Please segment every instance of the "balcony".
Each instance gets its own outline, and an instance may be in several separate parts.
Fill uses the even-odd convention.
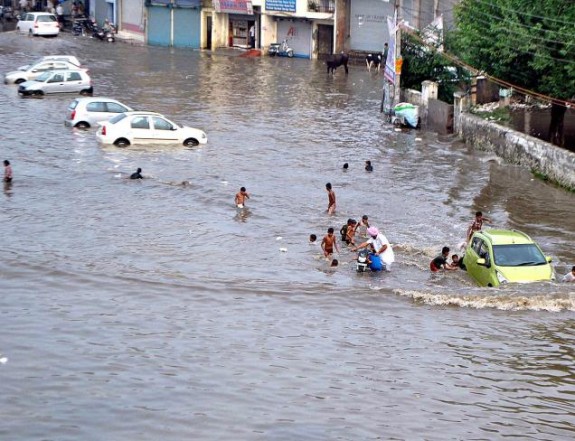
[[[334,13],[335,9],[335,0],[308,0],[308,12]]]

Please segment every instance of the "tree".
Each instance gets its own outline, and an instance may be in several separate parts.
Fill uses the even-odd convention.
[[[469,85],[470,80],[468,71],[456,65],[442,54],[436,47],[422,43],[422,36],[420,32],[414,31],[413,34],[406,32],[402,33],[401,48],[401,53],[403,58],[403,62],[401,78],[402,88],[420,89],[423,81],[428,80],[438,82],[438,98],[443,101],[449,103],[453,103],[453,96],[454,92]],[[446,41],[440,41],[440,46],[448,42],[448,35],[446,35]]]
[[[566,110],[565,101],[575,100],[575,2],[571,0],[463,0],[455,9],[456,30],[454,37],[454,51],[459,58],[476,68],[484,71],[490,75],[529,90],[552,97],[551,121],[549,132],[549,141],[559,146],[564,146],[563,123]]]

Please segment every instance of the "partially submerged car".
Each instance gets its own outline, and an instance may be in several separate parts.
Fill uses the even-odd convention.
[[[19,68],[18,70],[9,72],[4,76],[4,84],[18,84],[35,79],[47,71],[60,70],[68,70],[79,69],[79,66],[65,60],[45,60],[31,66],[24,70]]]
[[[56,93],[79,93],[82,95],[91,95],[93,92],[92,81],[88,74],[83,70],[70,70],[62,71],[58,70],[56,71],[48,71],[41,75],[35,80],[25,82],[20,84],[18,88],[18,93],[23,96],[30,95],[40,95]]]
[[[80,62],[77,57],[69,55],[49,55],[47,56],[43,56],[34,60],[34,61],[26,65],[18,67],[17,70],[27,70],[31,67],[37,64],[41,63],[45,61],[66,61],[74,65],[78,68],[82,67]]]
[[[100,127],[97,132],[97,138],[103,144],[111,144],[122,147],[128,146],[131,144],[182,144],[185,146],[194,146],[207,143],[207,135],[202,130],[179,125],[169,120],[161,114],[150,112],[142,112],[134,111],[119,114],[115,116],[108,121],[99,123]]]
[[[102,97],[80,97],[73,100],[68,107],[66,116],[65,125],[71,127],[83,128],[84,129],[95,125],[99,122],[106,121],[120,113],[134,111],[130,107],[114,99]]]
[[[57,36],[60,31],[60,27],[56,17],[54,14],[43,12],[28,12],[23,14],[17,23],[16,30],[21,33],[25,33],[31,36]]]
[[[475,232],[471,238],[462,261],[468,272],[480,286],[496,287],[506,283],[523,283],[541,281],[550,281],[555,279],[554,271],[550,263],[552,258],[545,256],[538,245],[525,233],[515,230],[489,229]]]

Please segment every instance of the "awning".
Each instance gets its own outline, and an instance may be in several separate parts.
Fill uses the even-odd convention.
[[[253,15],[253,9],[251,0],[213,0],[213,5],[216,12],[221,13],[238,14],[242,14]]]

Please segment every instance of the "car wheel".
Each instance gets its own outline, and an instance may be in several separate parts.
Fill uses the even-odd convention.
[[[15,84],[20,84],[26,81],[27,80],[21,79],[17,79],[15,82]]]
[[[86,122],[83,121],[76,124],[75,127],[81,129],[86,129],[90,127],[90,124]]]
[[[80,95],[84,96],[88,96],[92,95],[92,92],[90,90],[86,89],[80,91]]]
[[[189,147],[193,147],[199,145],[199,142],[195,139],[191,138],[187,138],[183,143],[184,146]]]
[[[127,139],[123,138],[120,138],[114,142],[114,145],[118,147],[126,147],[130,145],[130,143]]]

